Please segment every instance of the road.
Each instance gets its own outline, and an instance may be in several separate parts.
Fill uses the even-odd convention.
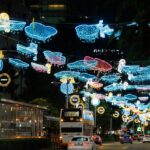
[[[150,150],[150,143],[146,143],[144,144],[136,141],[132,144],[127,144],[129,143],[123,144],[118,143],[120,142],[110,143],[105,143],[101,146],[98,147],[97,150]]]

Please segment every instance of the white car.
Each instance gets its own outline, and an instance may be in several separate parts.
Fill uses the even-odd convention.
[[[150,135],[144,135],[143,139],[143,143],[150,142]]]
[[[69,141],[67,149],[70,150],[96,150],[96,145],[92,138],[89,136],[74,136],[70,142]]]

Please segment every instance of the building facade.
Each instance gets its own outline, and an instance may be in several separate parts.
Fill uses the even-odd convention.
[[[46,109],[47,108],[36,105],[33,105],[21,102],[5,99],[1,99],[0,102],[0,138],[8,138],[23,137],[42,136],[43,134],[43,118],[44,112]]]

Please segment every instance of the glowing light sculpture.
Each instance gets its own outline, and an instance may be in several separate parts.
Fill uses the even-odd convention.
[[[137,98],[137,96],[132,94],[128,94],[124,95],[124,98],[130,102],[135,101]]]
[[[100,104],[100,100],[98,99],[94,98],[91,100],[91,104],[96,107],[97,106]]]
[[[150,81],[150,75],[146,74],[142,75],[132,76],[131,77],[129,80],[132,82],[139,83],[143,82]]]
[[[123,73],[127,73],[136,74],[138,71],[140,67],[138,66],[140,65],[125,65],[124,67],[123,65],[122,71]]]
[[[87,91],[80,91],[80,94],[83,94],[85,98],[86,97],[90,97],[91,95],[91,93]]]
[[[74,90],[74,87],[72,83],[63,83],[60,85],[60,89],[63,94],[72,94]]]
[[[58,31],[57,32],[56,28],[50,26],[46,26],[40,23],[36,22],[32,22],[30,25],[25,27],[25,32],[27,36],[33,39],[45,42],[45,41],[50,39],[51,37],[56,35]]]
[[[82,70],[80,71],[92,70],[92,68],[94,68],[96,66],[97,62],[96,60],[79,60],[77,61],[76,61],[72,63],[68,63],[67,66],[69,69],[74,70]]]
[[[45,65],[38,64],[33,62],[31,62],[31,67],[38,72],[43,73],[47,73],[47,69]]]
[[[60,66],[65,64],[66,62],[66,57],[61,55],[63,54],[60,52],[53,52],[49,50],[45,50],[43,53],[47,61],[48,62],[49,62],[54,65]]]
[[[33,60],[36,61],[37,59],[38,50],[37,52],[38,45],[34,43],[29,43],[31,44],[27,47],[21,44],[17,44],[17,49],[18,53],[21,53],[22,54],[30,57],[33,56]]]
[[[127,24],[128,27],[133,26],[138,26],[140,25],[136,22],[132,22]]]
[[[62,72],[58,72],[54,74],[55,77],[59,79],[64,78],[68,78],[72,77],[77,78],[80,74],[80,72],[72,71],[60,71]]]
[[[94,60],[97,62],[96,66],[95,66],[91,69],[94,70],[102,72],[106,72],[111,70],[112,68],[112,66],[107,62],[101,59],[97,58],[93,58],[89,56],[85,56],[84,59],[84,61],[93,61],[91,60],[95,61]]]
[[[80,73],[80,75],[78,77],[79,80],[83,82],[87,82],[90,78],[91,79],[93,80],[97,78],[95,77],[97,76],[93,75],[86,73]]]
[[[148,67],[140,67],[138,71],[139,72],[137,73],[142,75],[143,74],[148,75],[146,74],[150,74],[150,66],[146,66]]]
[[[111,83],[118,82],[120,79],[120,77],[114,74],[112,75],[105,75],[100,78],[100,80],[101,80],[106,83]]]
[[[0,60],[0,71],[4,70],[3,69],[3,62],[4,61]]]
[[[106,35],[111,36],[113,34],[114,30],[115,29],[111,29],[108,25],[104,25],[103,23],[103,19],[102,21],[101,19],[97,25],[98,29],[99,27],[100,32],[100,36],[101,38],[105,38]]]
[[[10,64],[17,68],[22,69],[24,69],[25,67],[25,69],[29,67],[29,64],[19,59],[11,58],[8,59]]]
[[[112,92],[118,91],[127,90],[131,90],[135,89],[135,86],[133,85],[129,85],[125,87],[127,88],[124,88],[124,85],[120,83],[114,83],[110,85],[104,87],[104,90],[109,92],[114,91]]]
[[[90,43],[94,43],[97,38],[98,40],[99,32],[99,28],[96,28],[98,27],[94,24],[91,25],[83,24],[81,25],[80,25],[76,27],[75,26],[76,33],[79,39],[84,42]]]
[[[120,59],[119,61],[118,68],[119,69],[117,69],[119,73],[122,73],[122,69],[126,64],[126,60],[124,59]]]

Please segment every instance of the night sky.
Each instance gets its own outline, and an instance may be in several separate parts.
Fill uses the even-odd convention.
[[[116,0],[68,0],[50,0],[52,1],[46,0],[29,0],[31,1],[23,0],[0,0],[0,12],[4,11],[8,13],[12,19],[27,21],[27,24],[31,23],[33,16],[37,22],[38,21],[44,24],[50,24],[58,29],[58,34],[52,38],[51,42],[45,43],[40,42],[39,47],[38,63],[45,63],[46,61],[42,54],[43,50],[47,49],[53,51],[58,51],[62,52],[67,57],[67,61],[70,62],[77,60],[83,59],[84,56],[88,55],[94,57],[98,57],[107,61],[116,66],[116,62],[121,58],[127,58],[131,63],[132,59],[137,61],[141,61],[150,59],[150,51],[149,47],[150,37],[149,29],[147,25],[150,21],[150,8],[149,0],[143,0],[145,1],[137,0],[122,0],[124,1]],[[66,66],[60,67],[52,67],[52,72],[50,75],[39,73],[35,71],[31,68],[22,71],[14,68],[9,64],[7,58],[10,57],[20,58],[28,62],[32,60],[16,53],[16,44],[19,43],[26,45],[29,45],[29,40],[23,32],[18,33],[20,34],[14,35],[10,33],[4,35],[1,32],[0,41],[0,48],[7,51],[4,52],[6,59],[4,60],[5,64],[3,72],[6,72],[10,74],[12,79],[10,86],[4,89],[0,88],[1,91],[7,93],[11,93],[11,98],[17,100],[21,100],[29,101],[32,99],[39,97],[47,98],[50,102],[55,103],[59,103],[60,105],[64,105],[65,96],[60,92],[58,83],[57,85],[50,84],[53,81],[59,81],[54,78],[53,74],[59,71],[66,69]],[[117,40],[113,38],[99,39],[94,43],[84,43],[79,40],[75,32],[74,27],[82,23],[95,24],[101,19],[103,19],[105,23],[110,25],[116,29],[120,29],[123,31],[120,40]],[[49,10],[46,6],[51,3],[52,4],[57,3],[61,4],[65,4],[66,8],[67,9],[59,11],[53,10]],[[139,27],[132,27],[130,28],[126,27],[126,24],[134,20],[138,21],[140,25]],[[31,4],[41,5],[40,9],[31,9]],[[106,50],[102,53],[94,53],[93,50],[96,49],[102,49],[102,48]],[[111,52],[107,49],[119,49],[120,52]]]

